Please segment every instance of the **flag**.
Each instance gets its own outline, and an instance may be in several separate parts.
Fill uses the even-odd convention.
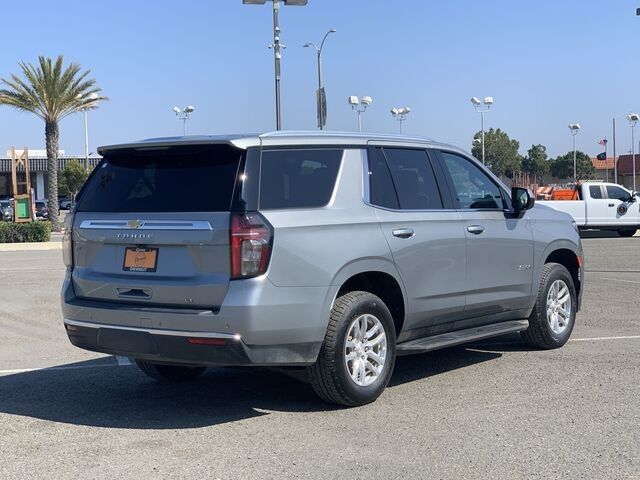
[[[606,160],[606,153],[604,152],[599,154],[598,153],[597,158],[599,160]]]
[[[606,145],[608,141],[605,137],[604,139],[599,140],[597,143],[602,146],[606,146]]]

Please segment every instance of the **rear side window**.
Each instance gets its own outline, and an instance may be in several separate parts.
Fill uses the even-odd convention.
[[[343,149],[286,149],[282,150],[266,150],[262,152],[261,164],[259,206],[263,209],[315,208],[327,205],[331,198],[334,188],[343,153]]]
[[[206,146],[180,146],[154,150],[125,150],[108,153],[90,177],[80,195],[77,205],[78,211],[99,212],[181,212],[226,211],[230,209],[242,151],[227,145],[210,145]]]
[[[425,151],[420,150],[393,148],[384,148],[383,150],[395,185],[399,204],[401,209],[415,209],[419,210],[430,209],[442,209],[443,205],[439,190],[433,170]]]
[[[382,207],[393,209],[399,209],[398,199],[389,168],[381,148],[370,148],[368,158],[369,170],[370,192],[370,200],[371,204]]]
[[[590,186],[589,189],[590,194],[591,198],[596,199],[602,199],[602,193],[601,188],[598,184],[598,186]]]

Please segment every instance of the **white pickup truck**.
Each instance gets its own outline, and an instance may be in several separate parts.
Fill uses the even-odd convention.
[[[578,200],[544,200],[536,202],[570,214],[574,219],[580,229],[616,230],[621,237],[632,237],[640,227],[640,193],[632,192],[617,184],[600,182],[587,182],[576,185]]]

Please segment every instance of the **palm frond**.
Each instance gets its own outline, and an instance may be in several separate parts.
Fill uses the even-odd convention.
[[[34,113],[46,122],[59,122],[62,118],[85,109],[93,109],[98,107],[100,102],[108,100],[108,98],[100,95],[101,90],[96,84],[95,79],[89,77],[90,70],[82,71],[80,64],[72,62],[65,66],[64,58],[61,54],[54,60],[48,57],[40,56],[36,65],[24,62],[18,62],[22,76],[13,75],[8,79],[0,79],[0,100],[0,104],[11,106],[20,110]],[[94,93],[97,97],[89,98]]]

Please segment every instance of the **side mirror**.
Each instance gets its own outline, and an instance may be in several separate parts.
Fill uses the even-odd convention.
[[[637,201],[637,197],[640,197],[640,192],[636,191],[633,191],[628,201],[630,202],[634,202]]]
[[[512,187],[511,193],[511,197],[514,213],[518,216],[522,215],[524,211],[532,208],[535,203],[535,199],[532,193],[529,189],[520,187]]]

